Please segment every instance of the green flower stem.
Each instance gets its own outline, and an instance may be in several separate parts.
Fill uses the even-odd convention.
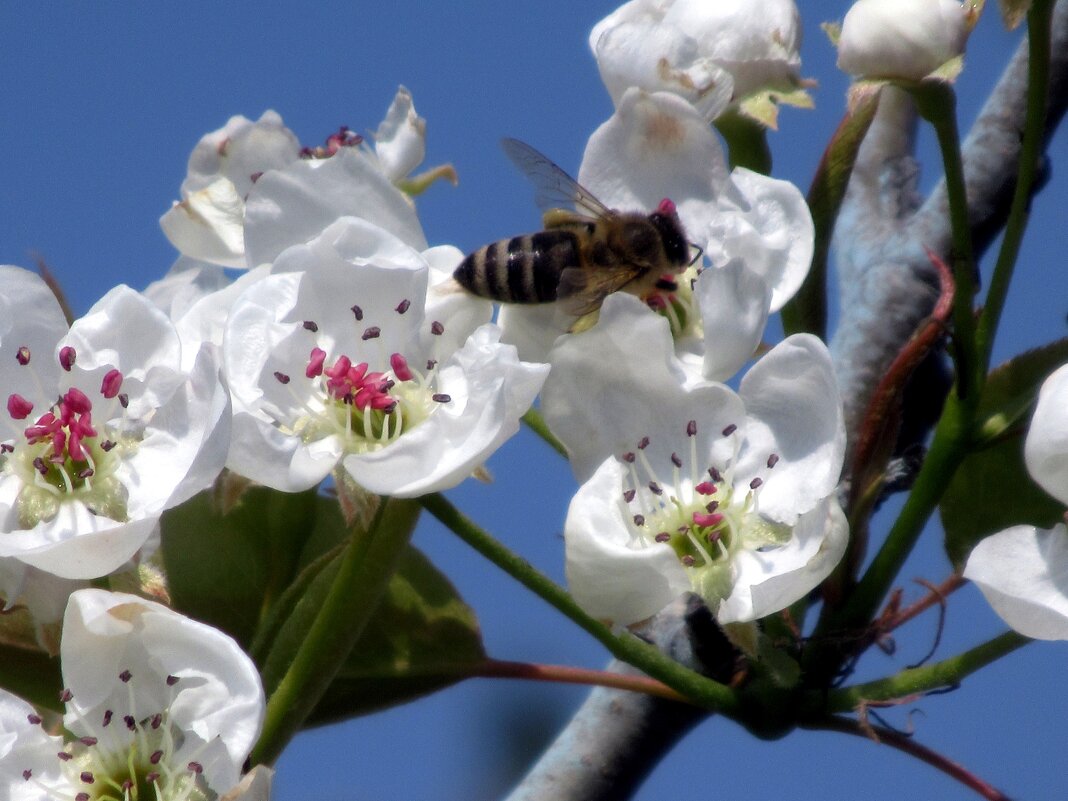
[[[975,335],[975,322],[973,304],[977,278],[968,213],[966,191],[956,118],[955,94],[951,85],[937,81],[929,80],[908,87],[921,116],[934,126],[943,159],[952,237],[951,265],[955,284],[955,292],[952,317],[953,325],[952,352],[957,373],[955,390],[959,397],[966,398],[979,393],[986,370],[978,358]]]
[[[957,685],[967,676],[1028,643],[1032,640],[1014,631],[1008,631],[989,641],[958,655],[931,665],[905,670],[893,676],[883,679],[830,691],[824,704],[822,692],[813,702],[821,707],[824,712],[839,713],[854,710],[866,703],[890,701]]]
[[[715,119],[714,126],[727,142],[729,153],[729,164],[731,168],[742,167],[764,175],[769,175],[772,167],[772,154],[767,142],[766,127],[759,122],[737,112],[728,112]]]
[[[340,559],[338,570],[326,598],[285,674],[268,700],[263,730],[252,754],[252,764],[272,764],[298,730],[324,693],[356,643],[374,612],[403,554],[412,530],[412,525],[400,524],[385,513],[392,501],[383,497],[367,530],[355,531]]]
[[[880,604],[887,593],[970,447],[977,395],[964,399],[951,392],[947,399],[926,458],[905,504],[878,553],[859,582],[840,607],[827,610],[821,619],[813,636],[813,642],[837,642],[835,635],[863,630],[873,618]],[[806,665],[807,672],[828,678],[836,672],[841,655],[836,647],[817,647],[810,649]]]
[[[617,636],[605,625],[584,612],[566,591],[475,524],[440,494],[431,494],[420,498],[424,508],[471,547],[572,620],[605,646],[612,655],[636,667],[667,685],[697,705],[729,716],[737,712],[739,704],[734,691],[725,685],[703,676],[681,665],[651,645],[627,633]]]
[[[560,455],[567,459],[568,454],[564,445],[552,434],[539,411],[531,407],[521,418],[524,423]]]
[[[1019,157],[1017,179],[1001,247],[977,329],[977,345],[982,366],[988,367],[994,339],[1010,284],[1029,216],[1031,192],[1036,176],[1041,152],[1049,84],[1051,19],[1053,6],[1053,0],[1034,0],[1028,13],[1029,54],[1027,100],[1024,130]]]

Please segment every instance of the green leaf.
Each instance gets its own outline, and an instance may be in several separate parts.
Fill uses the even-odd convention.
[[[177,610],[224,630],[246,648],[270,606],[288,586],[302,566],[345,536],[336,502],[312,492],[284,493],[259,486],[247,490],[233,507],[226,511],[211,492],[204,492],[164,515],[162,522],[162,551],[173,605]]]
[[[961,567],[975,544],[984,537],[1013,525],[1029,524],[1047,528],[1062,519],[1065,507],[1038,487],[1027,472],[1023,455],[1024,432],[1022,423],[1030,413],[1041,384],[1052,371],[1068,360],[1068,338],[1020,355],[995,369],[990,375],[980,403],[980,432],[989,438],[990,446],[968,455],[957,471],[941,503],[940,512],[945,534],[945,549],[954,566]]]
[[[996,437],[1031,413],[1041,383],[1058,367],[1068,362],[1068,337],[1022,354],[995,368],[988,377],[978,412],[978,419],[982,420],[981,431],[987,437]]]
[[[311,723],[320,724],[402,703],[450,685],[468,676],[472,668],[486,660],[476,615],[463,601],[447,578],[417,549],[410,547],[391,583],[386,595],[345,665],[310,718]]]
[[[0,686],[41,709],[49,709],[62,713],[65,707],[59,698],[63,685],[58,657],[51,657],[41,651],[35,651],[3,643],[0,647]]]

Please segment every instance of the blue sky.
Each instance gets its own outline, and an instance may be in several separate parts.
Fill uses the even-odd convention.
[[[403,0],[389,5],[354,3],[3,4],[0,10],[0,262],[29,266],[39,252],[58,276],[80,313],[119,281],[141,288],[164,272],[176,256],[156,223],[178,193],[188,154],[200,136],[238,113],[253,117],[273,107],[305,143],[316,144],[343,123],[363,132],[376,128],[399,83],[408,87],[428,125],[427,165],[451,161],[460,173],[459,187],[434,186],[418,203],[428,240],[469,249],[538,225],[531,192],[497,147],[502,136],[519,136],[576,172],[587,137],[612,111],[586,43],[589,29],[616,4],[598,1],[422,3]],[[301,735],[280,761],[275,799],[377,800],[497,798],[517,775],[506,754],[546,736],[585,695],[581,690],[480,679],[400,709]],[[832,734],[797,733],[775,743],[761,743],[725,720],[702,724],[659,768],[638,796],[654,800],[684,793],[697,798],[972,798],[970,794],[932,769],[872,743]],[[1061,680],[1068,655],[1064,644],[1028,646],[948,695],[924,699],[890,715],[900,726],[913,725],[921,742],[943,751],[1017,797],[1048,798],[1063,794],[1063,745],[1068,737],[1068,703]],[[415,540],[452,578],[480,616],[488,649],[497,658],[601,666],[607,656],[589,637],[496,571],[433,523],[423,522]],[[457,504],[550,574],[562,580],[562,522],[574,486],[568,467],[525,431],[492,459],[493,486],[469,482],[449,494]],[[1065,333],[1068,293],[1063,250],[1068,183],[1055,164],[1053,178],[1039,199],[995,357],[1002,358]],[[815,112],[784,111],[773,142],[775,174],[806,188],[824,143],[839,120],[846,82],[817,23],[843,16],[847,3],[801,2],[806,28],[803,73],[819,80]],[[993,3],[972,39],[959,89],[962,126],[966,128],[1019,36],[1002,30]],[[954,595],[939,655],[948,656],[1003,630],[973,587]],[[902,633],[898,655],[869,657],[861,672],[872,677],[899,669],[927,651],[935,621],[926,616]],[[918,593],[913,576],[939,581],[949,572],[932,529],[902,577],[908,593]],[[927,135],[921,152],[927,187],[941,174]],[[1049,150],[1053,157],[1067,153],[1063,131]]]

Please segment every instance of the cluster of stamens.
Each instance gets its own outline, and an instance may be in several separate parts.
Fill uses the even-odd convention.
[[[651,440],[645,436],[638,442],[637,449],[623,454],[622,459],[628,474],[623,500],[631,511],[636,542],[643,547],[667,546],[672,548],[684,567],[703,570],[727,563],[733,551],[740,547],[740,537],[749,525],[751,516],[758,513],[758,496],[765,479],[758,477],[752,479],[740,494],[734,483],[734,467],[740,446],[736,424],[729,425],[720,433],[731,442],[732,454],[723,465],[705,465],[698,457],[696,440],[697,424],[691,419],[686,428],[690,447],[688,476],[683,475],[684,459],[677,453],[671,452],[672,475],[669,483],[658,475],[645,454]],[[772,453],[766,463],[769,470],[778,462],[778,456]]]
[[[105,709],[99,720],[91,720],[81,714],[71,728],[86,734],[69,742],[56,754],[59,764],[60,787],[56,787],[51,775],[36,776],[31,768],[24,769],[21,774],[24,781],[38,786],[47,796],[77,801],[207,801],[218,796],[206,784],[201,763],[196,760],[207,744],[185,757],[181,765],[175,764],[175,757],[184,740],[183,733],[169,721],[169,709],[176,693],[177,677],[166,676],[169,699],[164,709],[145,714],[136,708],[136,697],[132,686],[133,674],[126,669],[117,677],[127,688],[129,712],[118,717],[112,709]],[[32,713],[27,722],[35,726],[42,726],[42,718]],[[60,699],[67,705],[73,700],[71,691],[64,690]]]
[[[306,146],[301,149],[299,156],[303,159],[323,159],[335,155],[342,147],[354,147],[360,145],[364,140],[363,136],[354,132],[347,126],[341,126],[337,132],[333,133],[326,138],[325,145],[313,147]]]
[[[697,278],[701,271],[700,267],[690,266],[681,274],[666,273],[658,279],[652,292],[642,298],[650,309],[668,319],[673,338],[679,338],[688,333],[700,334],[699,330],[691,332],[690,329],[699,326],[694,289]]]
[[[328,434],[340,435],[355,451],[381,447],[393,441],[429,416],[437,404],[449,403],[452,398],[448,394],[432,392],[437,370],[437,360],[428,360],[424,372],[414,368],[403,354],[395,352],[388,355],[389,370],[373,371],[367,361],[354,362],[348,355],[340,354],[330,363],[327,351],[317,346],[312,348],[304,370],[305,377],[315,382],[312,401],[301,401],[309,416],[290,427],[309,442]],[[369,325],[361,333],[361,341],[367,342],[381,337],[381,328]],[[444,325],[434,320],[429,331],[437,337],[444,333]],[[410,301],[404,299],[394,308],[395,313],[404,314],[410,307]],[[278,370],[273,376],[284,385],[289,385],[292,377]],[[350,308],[356,321],[363,322],[363,310],[355,304]],[[308,320],[303,322],[303,328],[314,334],[319,330],[316,322]]]
[[[118,443],[106,435],[102,437],[93,419],[93,403],[89,396],[75,386],[65,392],[31,424],[18,430],[34,411],[34,404],[16,392],[8,396],[6,407],[12,426],[18,432],[15,437],[0,443],[0,469],[9,469],[20,475],[25,486],[20,502],[20,515],[28,528],[55,513],[57,499],[79,492],[85,495],[87,504],[93,512],[124,520],[123,499],[110,492],[101,492],[101,485],[109,481],[118,460],[109,456]],[[130,400],[121,390],[123,379],[122,373],[113,368],[104,375],[99,392],[101,397],[126,409]],[[59,362],[64,371],[71,372],[76,359],[75,349],[68,346],[60,349]],[[21,366],[30,369],[31,355],[29,347],[18,348],[16,359]],[[104,419],[112,413],[108,408]],[[111,432],[119,440],[119,434]]]

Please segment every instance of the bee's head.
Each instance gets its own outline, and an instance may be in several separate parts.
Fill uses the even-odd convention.
[[[668,198],[664,198],[660,202],[655,212],[648,217],[650,221],[658,231],[663,244],[665,255],[672,264],[681,268],[690,263],[690,247],[678,215],[675,203]]]

